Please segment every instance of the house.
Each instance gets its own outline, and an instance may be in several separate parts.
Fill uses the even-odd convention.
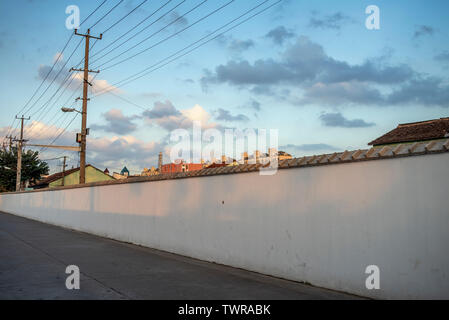
[[[158,175],[160,173],[158,168],[155,168],[154,166],[149,169],[147,168],[144,168],[143,172],[142,170],[141,176],[149,176]]]
[[[162,167],[161,174],[170,173],[185,172],[202,170],[204,168],[204,164],[200,163],[199,164],[191,163],[186,163],[182,160],[181,160],[174,163],[166,164],[162,165]]]
[[[369,143],[371,145],[375,147],[380,146],[404,143],[410,143],[442,139],[449,137],[449,117],[443,118],[425,121],[401,124],[400,124],[394,129]]]
[[[248,163],[252,164],[257,163],[268,163],[272,160],[271,159],[276,157],[277,155],[278,161],[293,159],[292,155],[289,154],[283,151],[278,151],[274,148],[269,148],[267,153],[263,153],[258,150],[254,151],[253,155],[249,156],[247,152],[242,153],[242,160],[240,160],[240,163],[248,164]]]
[[[118,180],[127,179],[130,175],[130,173],[126,166],[124,166],[120,173],[114,172],[113,173],[113,177]]]
[[[49,188],[79,184],[79,175],[80,167],[77,168],[73,168],[64,172],[59,172],[48,176],[40,180],[33,185],[30,185],[30,188],[36,189]],[[86,167],[85,176],[86,174],[86,183],[115,180],[115,179],[101,170],[93,166],[88,164]]]
[[[124,176],[129,176],[130,174],[130,173],[126,166],[123,166],[125,167],[121,170],[120,174]]]

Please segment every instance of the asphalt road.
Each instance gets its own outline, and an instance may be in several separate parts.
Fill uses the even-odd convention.
[[[218,299],[222,300],[237,299],[352,299],[357,297],[307,285],[266,276],[247,271],[197,260],[156,250],[119,242],[46,224],[0,212],[0,299]],[[68,290],[65,285],[68,276],[65,272],[67,265],[77,265],[80,270],[80,290]]]

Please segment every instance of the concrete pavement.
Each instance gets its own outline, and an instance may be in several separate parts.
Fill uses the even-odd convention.
[[[279,279],[229,267],[206,262],[147,248],[119,242],[42,223],[0,212],[0,299],[229,299],[353,299],[357,297],[290,281]],[[77,265],[81,272],[80,290],[68,290],[65,286],[66,277],[65,270],[68,265]]]

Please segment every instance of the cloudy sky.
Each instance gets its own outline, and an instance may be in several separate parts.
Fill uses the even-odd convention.
[[[102,72],[90,75],[90,98],[88,109],[88,162],[99,167],[117,171],[125,165],[134,173],[157,164],[158,151],[169,152],[169,135],[175,129],[192,127],[193,120],[200,121],[204,129],[245,128],[279,129],[279,146],[296,156],[367,147],[367,143],[401,123],[449,116],[449,36],[449,1],[371,0],[321,1],[269,0],[110,0],[104,1],[20,0],[0,2],[1,108],[0,135],[17,134],[18,121],[13,121],[16,114],[28,116],[25,138],[36,144],[75,145],[75,133],[79,132],[80,116],[76,113],[61,113],[61,106],[81,109],[81,101],[74,100],[81,95],[81,74],[67,71],[72,67],[81,67],[84,47],[82,39],[66,28],[66,6],[76,5],[80,8],[81,33],[92,27],[92,35],[103,33],[102,41],[92,41],[90,68]],[[380,8],[380,30],[369,30],[365,27],[366,7],[374,4]],[[49,159],[65,155],[70,157],[69,166],[77,165],[77,152],[43,149],[40,158]],[[58,170],[58,161],[51,160],[53,171]]]

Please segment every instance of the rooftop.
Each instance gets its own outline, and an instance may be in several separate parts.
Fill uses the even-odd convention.
[[[58,172],[54,174],[48,176],[36,182],[32,187],[46,185],[58,180],[59,179],[63,177],[63,173],[65,177],[71,174],[80,170],[80,169],[78,166],[77,168],[73,168],[65,171],[66,172]],[[92,167],[100,171],[102,171],[98,169],[89,164],[85,166],[88,167]]]
[[[369,145],[373,145],[375,146],[408,142],[425,141],[437,139],[441,139],[449,137],[449,117],[447,118],[443,118],[425,121],[410,123],[400,124],[393,130],[370,142]]]
[[[354,162],[373,161],[387,159],[392,159],[430,154],[444,153],[449,152],[449,138],[431,141],[399,144],[394,146],[374,147],[368,149],[339,152],[317,155],[307,156],[280,161],[278,165],[279,170],[294,168],[323,166]],[[242,164],[235,166],[229,166],[213,168],[206,168],[201,170],[175,173],[160,174],[158,175],[141,177],[141,176],[130,179],[108,181],[89,183],[82,185],[77,185],[61,187],[57,187],[50,189],[40,189],[32,191],[21,191],[24,192],[37,192],[51,190],[53,191],[68,188],[81,188],[86,187],[117,184],[178,179],[242,173],[256,172],[269,165],[258,164],[254,163],[252,164]]]

